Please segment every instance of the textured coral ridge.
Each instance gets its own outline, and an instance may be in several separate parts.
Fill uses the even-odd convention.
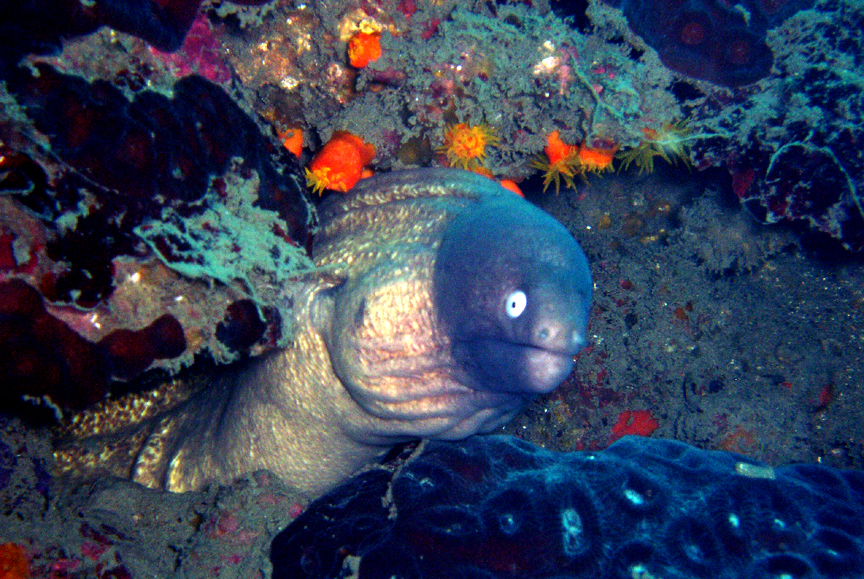
[[[120,329],[113,331],[95,344],[78,335],[64,323],[47,312],[39,292],[21,280],[14,279],[0,284],[0,373],[4,378],[4,395],[49,396],[55,404],[67,408],[81,408],[97,401],[109,389],[109,378],[125,379],[137,375],[157,359],[177,357],[184,351],[187,345],[180,323],[168,313],[159,317],[148,327],[140,330]]]
[[[347,576],[346,569],[356,570],[355,577],[451,578],[582,577],[609,579],[640,577],[686,578],[861,577],[864,569],[864,471],[842,471],[812,464],[772,468],[732,453],[700,450],[679,442],[627,436],[603,452],[554,453],[512,437],[486,436],[455,443],[432,443],[394,474],[382,469],[362,474],[314,504],[272,542],[273,578],[327,578]]]
[[[288,223],[287,235],[302,245],[306,241],[307,209],[298,185],[281,176],[269,157],[268,144],[261,136],[256,125],[220,87],[198,76],[189,76],[175,82],[171,99],[154,91],[142,91],[130,102],[123,92],[106,81],[89,82],[77,76],[61,73],[47,65],[38,64],[35,72],[21,68],[6,75],[7,86],[40,132],[51,136],[52,152],[100,186],[95,192],[103,204],[128,211],[119,227],[130,229],[159,214],[167,206],[186,214],[201,211],[191,205],[203,198],[212,177],[226,174],[234,157],[243,158],[247,172],[254,169],[265,184],[259,194],[259,206],[277,210]],[[55,206],[57,214],[65,210],[64,200],[58,199]],[[50,206],[52,200],[38,200]]]
[[[736,4],[715,0],[665,0],[661,1],[629,0],[607,0],[608,4],[621,8],[633,30],[658,52],[663,63],[670,68],[692,77],[731,87],[735,87],[752,83],[768,75],[773,61],[773,56],[766,42],[766,32],[799,10],[811,8],[814,0],[745,0]]]

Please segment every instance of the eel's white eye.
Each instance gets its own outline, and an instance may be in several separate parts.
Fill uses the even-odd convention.
[[[527,305],[527,296],[523,291],[517,290],[508,295],[506,299],[505,308],[506,314],[512,319],[518,318],[524,311]]]

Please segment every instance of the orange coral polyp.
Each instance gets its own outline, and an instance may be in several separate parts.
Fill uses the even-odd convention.
[[[380,42],[381,32],[359,32],[351,37],[348,44],[348,55],[351,66],[358,68],[364,68],[370,63],[381,57],[382,53]]]
[[[593,148],[587,147],[584,143],[579,147],[578,154],[578,159],[581,166],[584,171],[593,172],[601,172],[607,170],[611,170],[611,165],[614,159],[618,147],[606,148]]]
[[[337,131],[315,156],[306,170],[307,184],[316,192],[320,194],[325,189],[347,192],[364,176],[364,171],[375,155],[375,147],[369,143],[365,143],[360,137],[344,131]]]
[[[445,133],[445,145],[439,148],[440,151],[446,153],[448,162],[451,167],[459,167],[468,170],[478,167],[485,157],[487,146],[497,145],[498,139],[492,128],[485,125],[470,126],[465,123],[460,123],[449,127]]]
[[[574,178],[583,171],[579,158],[579,146],[567,143],[561,140],[559,131],[555,130],[547,136],[547,144],[544,148],[546,159],[540,159],[533,162],[532,166],[544,172],[544,192],[551,183],[555,183],[556,195],[559,191],[561,179],[565,182],[567,187],[575,188]]]
[[[547,136],[547,145],[543,148],[546,155],[550,166],[555,165],[560,165],[562,162],[567,163],[572,163],[574,156],[578,154],[578,146],[569,144],[561,140],[559,131],[555,130]]]
[[[283,139],[283,146],[297,157],[299,158],[302,154],[303,140],[303,130],[298,128],[290,128],[279,134],[279,137]]]
[[[498,182],[503,188],[507,189],[520,196],[524,198],[524,195],[521,189],[515,181],[508,179],[503,179]]]

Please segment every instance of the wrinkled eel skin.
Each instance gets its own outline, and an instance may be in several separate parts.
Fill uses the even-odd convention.
[[[297,315],[293,345],[221,379],[150,426],[126,474],[146,486],[180,492],[198,489],[211,482],[230,482],[244,473],[267,468],[310,498],[325,493],[397,442],[420,438],[455,440],[495,429],[509,420],[535,396],[557,387],[572,370],[573,357],[584,343],[592,286],[587,260],[571,234],[553,218],[485,177],[453,169],[423,169],[392,173],[363,180],[347,195],[329,197],[320,210],[321,227],[311,250],[317,269],[284,290]]]

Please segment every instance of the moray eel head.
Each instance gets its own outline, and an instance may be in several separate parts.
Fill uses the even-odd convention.
[[[584,346],[587,318],[592,292],[592,283],[586,258],[572,235],[552,217],[520,199],[505,198],[493,203],[479,204],[456,217],[444,233],[434,273],[436,308],[452,339],[454,356],[474,377],[479,388],[495,391],[534,395],[551,391],[564,380],[573,367],[573,356]]]
[[[531,398],[558,386],[572,369],[574,356],[583,344],[592,285],[586,258],[570,233],[552,217],[488,179],[465,171],[431,169],[401,172],[366,180],[347,196],[335,200],[322,211],[322,232],[316,240],[315,260],[320,265],[347,263],[344,282],[333,290],[333,316],[327,344],[336,376],[367,415],[352,431],[352,437],[374,445],[407,437],[455,439],[494,429],[511,419]]]

